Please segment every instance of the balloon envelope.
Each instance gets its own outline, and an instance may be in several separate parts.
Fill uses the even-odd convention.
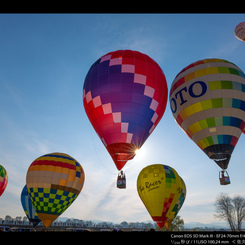
[[[167,214],[172,211],[180,197],[181,193],[181,180],[179,176],[176,171],[172,168],[166,165],[158,164],[153,164],[155,165],[150,165],[142,169],[142,170],[139,174],[137,181],[137,190],[140,197],[146,208],[154,221],[156,222],[161,229],[169,218]]]
[[[214,160],[220,168],[227,169],[231,155],[244,128],[245,122],[245,101],[244,97],[245,87],[245,74],[234,64],[228,61],[220,59],[204,59],[191,64],[182,70],[176,77],[172,84],[170,95],[170,104],[173,115],[177,123],[190,138],[206,153],[209,158]]]
[[[61,214],[72,204],[79,194],[83,186],[85,175],[82,167],[75,159],[68,155],[63,153],[51,153],[42,156],[33,161],[28,170],[26,178],[26,183],[29,196],[36,211],[46,228],[48,228],[52,223]]]
[[[21,196],[21,203],[25,213],[30,222],[32,222],[34,227],[38,225],[39,221],[40,222],[42,221],[39,219],[37,214],[32,204],[30,197],[29,197],[26,185],[25,185],[22,191]]]
[[[2,195],[5,190],[8,183],[8,175],[6,170],[1,164],[0,166],[0,196]]]
[[[168,92],[166,80],[162,70],[156,62],[148,56],[140,52],[128,50],[118,50],[107,54],[98,59],[91,67],[85,79],[83,90],[83,104],[88,117],[95,130],[111,156],[118,170],[121,170],[128,160],[132,160],[135,155],[135,150],[141,147],[157,125],[162,117],[166,107]]]
[[[235,34],[236,38],[242,41],[245,41],[245,22],[242,22],[236,26],[235,30]]]

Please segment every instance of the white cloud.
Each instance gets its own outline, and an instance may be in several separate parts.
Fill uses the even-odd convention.
[[[197,193],[191,192],[193,193],[188,193],[188,195],[186,197],[185,204],[184,202],[185,207],[196,207],[202,205],[214,205],[215,197],[211,195],[213,194],[208,195],[207,193],[201,192],[195,192]]]

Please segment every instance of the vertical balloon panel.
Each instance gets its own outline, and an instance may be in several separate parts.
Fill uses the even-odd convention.
[[[166,220],[165,225],[165,226],[168,230],[170,226],[174,219],[177,215],[184,203],[186,196],[187,193],[186,186],[182,178],[180,176],[181,184],[181,192],[179,198],[174,206],[172,210],[170,209],[167,214],[168,219]]]

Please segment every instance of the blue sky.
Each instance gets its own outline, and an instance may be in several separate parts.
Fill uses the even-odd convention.
[[[91,126],[83,108],[82,97],[83,83],[90,66],[101,56],[111,51],[122,49],[131,49],[145,53],[155,60],[161,67],[166,77],[169,89],[177,73],[183,68],[191,63],[204,58],[220,58],[229,60],[245,71],[244,55],[245,51],[245,44],[234,37],[235,25],[245,20],[245,14],[93,14],[0,14],[0,163],[8,170],[9,182],[6,190],[0,199],[0,217],[4,218],[7,213],[13,217],[24,215],[20,202],[20,194],[25,183],[26,171],[33,160],[44,154],[54,152],[64,152],[77,159],[83,167],[86,175],[84,187],[76,201],[61,216],[83,219],[99,219],[117,222],[128,221],[143,221],[151,219],[137,194],[136,185],[137,177],[142,168],[150,164],[161,163],[173,167],[185,181],[187,188],[186,200],[179,214],[186,222],[200,222],[207,223],[215,221],[213,203],[221,191],[232,196],[238,194],[245,195],[244,160],[245,135],[241,135],[240,139],[233,153],[228,170],[231,178],[231,185],[220,187],[218,177],[219,169],[188,137],[178,126],[174,120],[168,103],[164,116],[135,158],[126,164],[127,190],[116,189],[117,169],[103,145]]]

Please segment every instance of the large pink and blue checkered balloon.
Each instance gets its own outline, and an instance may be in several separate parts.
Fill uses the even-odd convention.
[[[90,121],[115,163],[118,170],[121,170],[128,160],[131,160],[135,155],[135,150],[140,148],[158,124],[164,113],[166,107],[168,92],[165,76],[159,65],[155,61],[145,54],[136,51],[126,50],[118,50],[107,54],[98,59],[90,68],[85,79],[83,91],[83,101],[86,113]]]

